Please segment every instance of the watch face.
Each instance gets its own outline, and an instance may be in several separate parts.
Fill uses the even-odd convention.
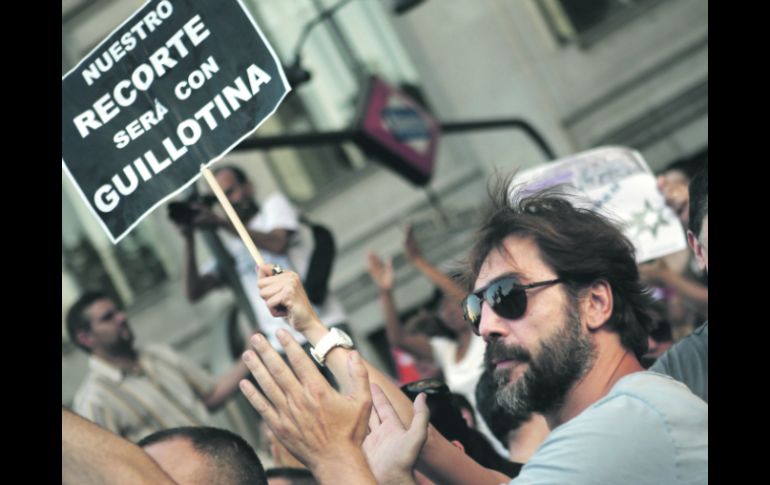
[[[353,345],[352,339],[346,333],[342,331],[337,328],[332,328],[332,332],[338,345],[351,346]]]
[[[326,355],[334,348],[340,346],[346,348],[353,348],[353,343],[351,338],[345,333],[336,328],[332,328],[329,333],[319,342],[317,346],[310,349],[311,354],[319,364],[323,365]]]
[[[341,331],[340,332],[340,336],[342,337],[341,339],[344,345],[347,345],[352,347],[353,343],[351,337],[345,333]]]

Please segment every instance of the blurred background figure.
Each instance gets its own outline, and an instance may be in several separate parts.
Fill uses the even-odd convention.
[[[193,362],[164,345],[150,345],[143,349],[135,349],[133,331],[124,312],[120,310],[111,298],[98,291],[85,292],[72,306],[67,313],[67,328],[70,338],[80,349],[89,354],[89,371],[75,396],[74,407],[76,412],[103,427],[130,440],[135,441],[153,432],[173,427],[207,425],[211,423],[210,411],[216,410],[238,391],[238,382],[247,376],[248,368],[239,358],[228,371],[216,378]]]
[[[462,313],[461,302],[465,295],[459,284],[426,261],[423,257],[410,227],[407,227],[404,247],[409,261],[437,286],[440,291],[437,313],[431,314],[423,311],[418,313],[410,324],[411,333],[407,333],[401,323],[393,293],[394,287],[394,274],[392,262],[383,260],[371,251],[368,256],[369,274],[379,289],[379,299],[385,320],[386,334],[390,345],[407,351],[418,359],[434,362],[441,370],[449,389],[464,396],[473,404],[475,398],[474,393],[475,385],[482,371],[485,346],[483,340],[472,332]]]
[[[649,370],[668,375],[688,386],[692,392],[708,403],[708,319],[702,325],[663,354]],[[694,177],[689,186],[689,195],[690,199],[689,214],[688,242],[698,265],[708,275],[708,165],[703,170]]]
[[[684,250],[639,266],[640,276],[644,282],[655,288],[655,296],[664,302],[666,308],[662,316],[669,323],[673,342],[677,342],[692,332],[696,326],[708,317],[708,276],[698,265],[691,251]],[[686,232],[689,224],[689,200],[688,185],[697,172],[707,165],[708,150],[691,157],[674,161],[658,174],[658,186],[668,205],[676,214]]]
[[[332,235],[321,226],[311,224],[301,218],[299,213],[283,194],[276,192],[268,195],[261,204],[257,202],[255,188],[243,170],[233,165],[223,165],[215,168],[213,172],[217,181],[266,262],[298,273],[309,289],[308,295],[321,319],[329,325],[339,325],[345,322],[346,316],[339,302],[328,293],[328,283],[334,258],[334,245]],[[194,303],[221,286],[236,283],[227,279],[221,261],[212,261],[202,273],[198,269],[196,243],[194,233],[195,229],[224,230],[234,236],[238,234],[229,219],[218,214],[204,204],[196,203],[191,205],[191,213],[186,218],[174,217],[172,210],[169,214],[184,238],[185,291],[189,300]],[[225,245],[234,263],[241,287],[245,293],[256,317],[258,330],[265,335],[276,349],[281,349],[274,332],[281,327],[291,332],[280,318],[273,317],[259,296],[254,268],[256,264],[240,237],[230,237]],[[304,343],[304,337],[293,331],[293,337]]]

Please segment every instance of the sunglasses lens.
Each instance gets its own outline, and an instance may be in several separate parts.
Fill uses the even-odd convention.
[[[464,318],[470,323],[474,330],[477,330],[481,315],[481,299],[475,295],[471,294],[464,300],[463,306]]]
[[[522,316],[525,312],[527,304],[527,298],[526,293],[523,289],[519,287],[515,279],[511,278],[507,278],[497,282],[489,287],[485,293],[485,299],[490,305],[495,313],[504,318],[511,319],[516,319]]]

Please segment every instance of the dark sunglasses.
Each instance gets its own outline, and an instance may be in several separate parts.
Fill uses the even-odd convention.
[[[478,335],[483,301],[486,301],[490,308],[499,316],[508,319],[517,319],[524,315],[527,307],[527,301],[526,290],[538,287],[561,283],[561,278],[524,285],[519,284],[517,279],[513,276],[506,276],[490,283],[487,287],[469,295],[463,300],[462,306],[465,319],[470,323],[474,332]]]

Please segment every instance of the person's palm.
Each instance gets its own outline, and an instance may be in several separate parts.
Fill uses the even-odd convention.
[[[405,234],[404,247],[406,256],[408,260],[413,261],[422,257],[422,253],[414,233],[413,227],[410,225],[405,226]]]
[[[363,443],[363,449],[378,483],[408,483],[411,479],[411,473],[418,456],[427,437],[427,429],[429,418],[429,411],[425,402],[426,396],[422,393],[414,402],[414,416],[408,429],[404,426],[385,394],[376,384],[372,384],[373,411],[370,416],[370,431]]]
[[[394,279],[394,274],[392,262],[389,260],[385,262],[372,252],[368,253],[369,272],[373,280],[378,287],[384,290],[388,290],[392,288]]]

